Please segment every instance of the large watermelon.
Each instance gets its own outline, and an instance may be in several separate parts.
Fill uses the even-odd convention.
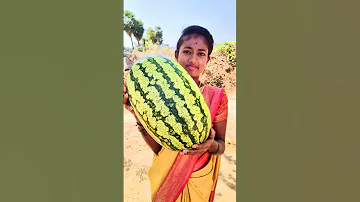
[[[153,139],[163,146],[174,151],[179,151],[191,148],[193,144],[199,144],[204,142],[208,137],[211,125],[210,112],[205,100],[198,87],[194,81],[183,67],[175,61],[161,55],[150,55],[140,59],[134,64],[127,77],[126,81],[130,104],[132,105],[138,118]]]

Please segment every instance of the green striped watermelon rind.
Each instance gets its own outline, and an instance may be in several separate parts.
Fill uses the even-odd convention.
[[[193,144],[200,144],[206,141],[209,134],[211,125],[210,112],[205,100],[198,86],[184,68],[174,60],[162,55],[149,55],[140,59],[133,65],[127,78],[127,88],[130,103],[133,107],[138,118],[141,123],[152,137],[157,142],[168,149],[176,151],[181,151],[185,149],[191,149]]]

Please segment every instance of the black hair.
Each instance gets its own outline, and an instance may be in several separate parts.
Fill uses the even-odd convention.
[[[208,56],[209,58],[211,53],[212,53],[214,42],[213,38],[209,31],[205,28],[200,26],[194,25],[193,25],[186,28],[182,31],[182,34],[177,43],[175,54],[178,54],[180,46],[181,46],[184,41],[188,39],[188,37],[192,35],[199,36],[203,36],[205,39],[206,44],[208,48]]]

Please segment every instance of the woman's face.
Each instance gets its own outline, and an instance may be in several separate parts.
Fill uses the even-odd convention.
[[[209,60],[208,53],[208,48],[205,42],[205,38],[202,36],[191,36],[181,44],[178,54],[175,54],[176,59],[179,64],[183,67],[185,68],[185,69],[196,82],[198,81],[199,77],[203,71],[204,71]]]

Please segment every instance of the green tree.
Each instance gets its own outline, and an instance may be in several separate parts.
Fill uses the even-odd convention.
[[[152,41],[151,40],[146,38],[142,38],[143,48],[144,46],[144,49],[145,53],[148,48],[149,51],[151,47],[150,47],[152,43]]]
[[[125,11],[124,14],[124,30],[129,36],[131,40],[133,50],[134,48],[133,43],[132,36],[135,32],[135,25],[136,23],[135,16],[132,12],[128,11]]]
[[[156,37],[156,32],[150,27],[147,29],[146,38],[149,42],[151,40],[153,44],[155,44],[157,40]]]
[[[163,41],[162,34],[163,36],[162,30],[159,26],[155,26],[155,30],[153,30],[150,26],[147,30],[146,36],[147,40],[151,40],[152,42],[152,44],[156,44],[161,45]]]
[[[135,27],[134,25],[135,29],[135,32],[133,34],[136,39],[138,42],[138,46],[140,46],[140,39],[141,41],[144,33],[144,29],[142,21],[138,20],[135,20],[135,25],[134,23]]]
[[[146,39],[144,38],[142,38],[143,48],[144,46],[144,52],[146,52]]]
[[[162,34],[163,36],[162,30],[159,26],[155,26],[156,38],[156,43],[159,45],[161,45],[163,41]]]

